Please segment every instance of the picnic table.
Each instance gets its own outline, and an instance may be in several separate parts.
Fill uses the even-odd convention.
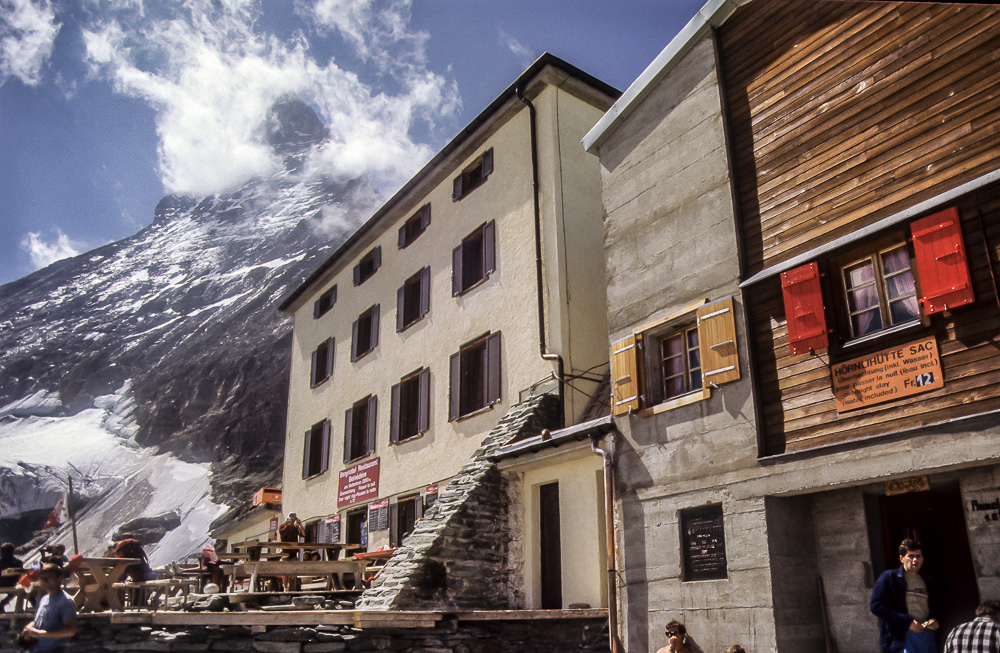
[[[0,597],[13,594],[14,598],[13,610],[20,613],[23,609],[24,601],[26,597],[26,593],[21,586],[16,583],[9,587],[0,587]],[[28,571],[22,568],[9,568],[2,571],[1,576],[7,578],[12,577],[18,578]]]
[[[235,574],[246,574],[250,575],[249,592],[257,592],[260,577],[294,577],[299,579],[321,577],[326,585],[327,590],[348,589],[344,578],[345,574],[353,574],[353,589],[361,589],[363,574],[367,562],[350,558],[339,560],[311,561],[287,560],[247,561],[236,566]]]
[[[263,557],[285,554],[291,551],[319,551],[326,552],[327,561],[338,560],[342,551],[350,552],[361,548],[359,544],[352,544],[307,542],[302,543],[296,542],[264,541],[247,541],[231,545],[234,551],[234,555],[248,554],[251,561],[259,560]],[[264,554],[265,549],[268,553]]]
[[[75,572],[79,587],[73,598],[77,609],[82,612],[94,612],[103,609],[101,604],[106,603],[111,610],[123,611],[123,606],[118,592],[113,586],[125,577],[128,566],[142,564],[142,560],[135,558],[107,558],[101,557],[89,558],[85,557]]]

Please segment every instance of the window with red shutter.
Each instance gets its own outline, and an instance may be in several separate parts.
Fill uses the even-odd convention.
[[[790,353],[795,355],[829,346],[819,269],[816,261],[782,273],[781,280],[786,316]]]
[[[963,240],[958,208],[953,207],[914,222],[910,224],[917,270],[921,288],[920,302],[926,316],[955,307],[974,302],[975,298]]]

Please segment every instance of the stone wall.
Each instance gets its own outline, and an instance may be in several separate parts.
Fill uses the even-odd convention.
[[[554,428],[558,417],[558,399],[551,394],[531,398],[513,407],[483,441],[481,446],[441,493],[437,501],[424,515],[402,547],[394,555],[357,604],[358,610],[440,610],[513,609],[520,593],[514,585],[508,563],[509,545],[514,535],[507,527],[510,506],[508,489],[503,477],[488,457],[503,445],[514,439],[539,434],[543,428]]]
[[[265,653],[318,653],[392,651],[410,651],[416,653],[496,653],[511,651],[549,653],[553,652],[584,653],[607,651],[609,647],[606,619],[520,620],[461,622],[447,618],[434,629],[377,628],[361,630],[343,626],[291,627],[275,627],[261,633],[253,633],[248,626],[151,626],[117,625],[104,618],[79,619],[78,633],[66,649],[65,653],[115,653],[139,651],[186,652],[212,652],[253,651]],[[0,623],[0,652],[16,651],[15,634],[25,624],[23,619],[13,625],[4,618]]]

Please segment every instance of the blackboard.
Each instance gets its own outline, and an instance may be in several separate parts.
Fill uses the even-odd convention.
[[[681,511],[681,530],[684,566],[684,581],[723,579],[727,578],[727,568],[722,506],[714,505]]]
[[[389,527],[389,514],[388,500],[383,500],[370,504],[369,509],[368,531],[371,532],[387,530]]]

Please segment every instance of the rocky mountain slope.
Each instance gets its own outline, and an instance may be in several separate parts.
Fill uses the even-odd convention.
[[[377,197],[364,178],[343,183],[297,176],[308,149],[326,137],[326,129],[307,105],[289,97],[276,103],[263,130],[286,167],[269,178],[255,180],[230,193],[200,199],[166,196],[157,206],[153,223],[133,236],[52,265],[0,289],[0,537],[24,537],[54,504],[66,477],[71,476],[93,515],[103,513],[112,500],[122,505],[95,521],[93,539],[99,541],[118,524],[139,517],[152,517],[171,502],[149,467],[194,466],[159,479],[168,487],[183,479],[178,494],[191,492],[193,469],[211,470],[211,496],[190,497],[188,503],[216,506],[205,514],[217,515],[225,505],[244,500],[259,486],[279,481],[282,461],[291,322],[275,310],[276,303],[368,215]],[[191,530],[180,513],[181,525],[171,529]]]

